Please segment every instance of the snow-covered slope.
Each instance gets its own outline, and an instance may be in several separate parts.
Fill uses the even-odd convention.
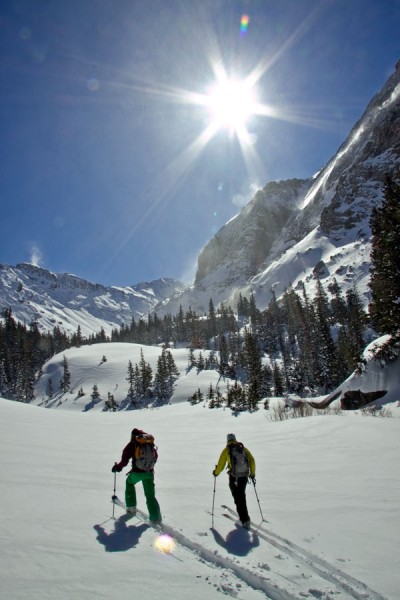
[[[0,565],[1,597],[17,600],[124,600],[132,596],[176,600],[216,600],[226,596],[240,600],[397,600],[400,582],[398,549],[400,476],[399,468],[400,418],[379,419],[352,413],[275,422],[268,419],[265,411],[235,415],[224,409],[211,410],[181,402],[160,408],[112,413],[52,410],[0,399],[0,509],[3,517],[0,528]],[[159,533],[137,518],[128,519],[117,506],[114,519],[111,501],[115,481],[110,468],[120,456],[134,426],[154,433],[159,450],[159,460],[156,466],[156,493],[162,510],[164,529],[173,539],[169,554],[158,551]],[[247,492],[249,512],[257,527],[248,532],[223,515],[222,504],[233,505],[225,473],[217,479],[214,497],[212,470],[225,443],[227,432],[234,432],[251,450],[257,462],[257,499],[251,485]],[[124,497],[125,473],[116,477],[116,495]],[[138,507],[146,511],[142,488],[138,487]],[[115,382],[114,369],[103,382],[110,389]],[[92,364],[97,360],[98,348],[92,345]],[[214,501],[214,520],[210,514]]]
[[[160,347],[126,343],[104,343],[76,348],[71,348],[52,357],[43,367],[43,374],[35,385],[35,403],[41,406],[85,411],[90,410],[103,411],[109,392],[121,408],[126,407],[126,399],[129,387],[127,380],[129,360],[134,365],[139,364],[142,350],[145,361],[149,363],[154,373],[157,367],[157,362],[162,350]],[[211,382],[215,388],[219,381],[221,393],[225,391],[226,381],[220,381],[219,374],[215,371],[204,371],[200,373],[193,369],[187,373],[188,359],[188,352],[186,348],[169,350],[172,354],[179,373],[179,377],[175,385],[175,392],[171,401],[175,403],[184,402],[200,387],[203,393],[207,392]],[[71,376],[71,386],[70,391],[64,394],[57,392],[58,385],[63,375],[63,359],[65,355]],[[94,383],[98,386],[100,397],[99,401],[95,403],[91,400],[91,393]],[[50,378],[54,392],[51,399],[48,394]],[[79,397],[78,392],[82,388],[84,392],[84,396]]]
[[[150,313],[158,303],[184,287],[180,282],[172,279],[162,279],[124,287],[106,286],[95,284],[71,274],[54,274],[45,269],[29,264],[23,263],[14,267],[7,265],[0,265],[0,309],[11,307],[15,318],[27,324],[37,322],[41,330],[51,330],[57,325],[63,330],[71,334],[80,326],[83,336],[99,332],[102,327],[108,335],[114,327],[119,327],[122,323],[129,324],[133,317],[137,319]]]
[[[162,351],[161,347],[124,343],[103,343],[77,348],[73,347],[49,359],[43,367],[43,373],[35,385],[35,399],[33,403],[43,407],[95,412],[104,411],[108,393],[112,394],[120,410],[129,408],[127,397],[129,386],[127,379],[129,360],[133,365],[139,364],[142,350],[145,361],[151,366],[155,374],[158,359]],[[364,372],[360,375],[354,373],[338,387],[343,393],[349,390],[360,389],[364,392],[380,390],[388,390],[386,396],[380,401],[382,405],[400,414],[400,358],[395,362],[382,365],[381,361],[374,359],[374,349],[385,341],[387,337],[382,337],[371,343],[366,349],[364,355],[366,363]],[[179,373],[170,404],[185,403],[199,388],[206,398],[211,383],[214,390],[218,387],[222,395],[226,389],[228,378],[221,378],[217,371],[209,370],[198,371],[194,368],[188,370],[188,349],[184,348],[170,349]],[[63,375],[63,361],[65,355],[71,377],[70,391],[63,394],[59,390],[59,383]],[[101,397],[95,402],[91,399],[92,389],[96,383]],[[49,383],[50,379],[53,393],[49,396]],[[85,395],[78,396],[81,388]],[[208,351],[203,351],[205,357]],[[315,403],[320,398],[314,398]]]

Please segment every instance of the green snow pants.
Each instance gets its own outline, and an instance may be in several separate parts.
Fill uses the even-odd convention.
[[[135,485],[140,482],[142,482],[150,521],[157,521],[161,520],[161,514],[159,505],[155,495],[154,472],[132,472],[128,474],[126,481],[125,498],[127,508],[136,507],[137,504],[136,499],[136,494]]]

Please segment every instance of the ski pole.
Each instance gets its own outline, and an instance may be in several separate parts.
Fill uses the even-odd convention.
[[[214,526],[214,507],[215,503],[216,485],[216,477],[214,474],[214,482],[213,495],[212,510],[211,515],[212,513],[212,529]],[[215,469],[217,466],[216,464]]]
[[[115,504],[114,499],[116,495],[116,472],[114,472],[114,481],[113,498],[113,510],[112,517],[114,520]]]
[[[263,516],[262,512],[258,495],[256,489],[255,478],[252,478],[252,481],[254,488],[255,493],[259,508],[262,520],[263,521],[265,520]]]

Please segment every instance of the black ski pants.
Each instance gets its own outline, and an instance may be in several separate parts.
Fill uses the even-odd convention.
[[[229,475],[229,485],[236,507],[239,517],[240,521],[244,523],[249,520],[246,499],[246,489],[248,478],[246,477],[240,477],[236,478]]]

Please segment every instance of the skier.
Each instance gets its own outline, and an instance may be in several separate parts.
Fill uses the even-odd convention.
[[[248,529],[250,528],[250,519],[247,508],[246,497],[246,488],[249,475],[253,483],[255,480],[255,460],[250,452],[242,443],[237,441],[235,435],[231,433],[227,435],[227,445],[222,451],[217,464],[213,472],[214,477],[217,477],[223,470],[227,462],[227,466],[229,477],[229,487],[233,497],[240,520],[243,526]]]
[[[162,519],[159,505],[155,495],[154,472],[154,465],[157,459],[157,451],[153,443],[153,458],[145,469],[139,468],[136,463],[141,461],[137,457],[138,440],[143,436],[144,432],[138,429],[134,428],[131,433],[131,440],[123,450],[121,461],[112,467],[112,473],[119,472],[128,464],[130,459],[132,459],[132,466],[131,471],[127,474],[125,493],[125,500],[127,513],[136,514],[136,493],[135,486],[138,482],[142,482],[150,520],[154,523],[161,523]]]

